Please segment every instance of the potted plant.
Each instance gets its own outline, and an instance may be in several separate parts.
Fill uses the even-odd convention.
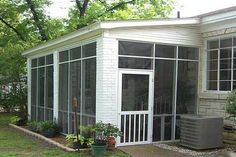
[[[66,141],[68,141],[72,147],[74,149],[78,149],[82,148],[82,146],[84,142],[84,137],[82,135],[78,135],[77,137],[77,135],[73,134],[68,134],[66,137]],[[78,137],[78,140],[77,138]]]
[[[97,122],[94,128],[96,129],[94,129],[95,133],[94,143],[92,145],[91,143],[92,154],[95,156],[101,156],[105,154],[107,146],[107,138],[105,134],[106,130],[106,125],[103,123],[102,122],[98,122],[98,124]]]
[[[95,124],[95,138],[94,142],[91,146],[93,155],[98,156],[104,155],[105,151],[106,153],[107,146],[113,147],[112,148],[113,151],[115,148],[115,138],[119,136],[120,136],[121,133],[118,128],[113,125],[109,123],[105,123],[99,122]]]
[[[52,121],[44,121],[40,123],[40,132],[43,136],[48,137],[50,138],[55,136],[58,130],[58,127],[56,123]]]
[[[117,127],[109,123],[108,123],[104,125],[106,125],[106,127],[105,134],[107,138],[107,149],[109,150],[113,150],[114,152],[115,148],[115,144],[116,144],[115,138],[118,138],[116,137],[121,136],[121,133]]]

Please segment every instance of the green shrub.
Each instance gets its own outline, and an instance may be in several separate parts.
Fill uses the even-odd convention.
[[[74,134],[68,134],[66,137],[66,141],[71,142],[69,143],[77,142],[77,136]],[[84,137],[82,135],[78,135],[78,142],[79,140],[82,145],[84,141]]]
[[[51,130],[58,131],[58,127],[56,123],[52,121],[42,121],[41,123],[40,121],[39,128],[40,132],[47,131]]]
[[[19,116],[13,116],[12,118],[11,116],[10,122],[13,124],[17,125],[18,123],[21,119]]]
[[[236,90],[233,90],[229,95],[227,98],[226,105],[226,111],[230,116],[231,117],[236,117]]]
[[[31,131],[38,132],[39,132],[40,128],[40,122],[34,121],[29,121],[27,124],[27,125]]]

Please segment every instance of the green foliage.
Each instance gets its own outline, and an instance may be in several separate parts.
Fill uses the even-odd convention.
[[[230,114],[231,117],[236,117],[236,90],[233,90],[229,95],[227,98],[226,105],[226,111],[229,115]]]
[[[40,122],[34,121],[31,121],[27,122],[27,125],[31,131],[38,132],[40,131]]]
[[[121,133],[117,127],[109,123],[107,123],[99,122],[95,124],[95,143],[106,143],[109,137],[113,136],[116,137],[121,136],[122,133]]]
[[[16,125],[21,119],[19,116],[14,116],[12,117],[11,117],[10,121],[11,123]]]
[[[75,142],[80,141],[81,144],[85,143],[84,142],[84,137],[82,135],[78,135],[78,139],[77,141],[77,136],[74,134],[68,134],[66,137],[66,141],[70,142],[71,143]]]
[[[38,122],[39,128],[39,130],[40,132],[53,130],[54,131],[58,131],[58,127],[56,123],[52,121],[40,121],[42,122]]]
[[[79,16],[79,9],[76,7],[71,8],[70,13],[69,11],[68,29],[71,31],[93,23],[97,21],[106,20],[114,20],[135,19],[140,19],[161,18],[165,18],[169,16],[171,12],[174,8],[175,3],[174,0],[137,0],[139,1],[131,0],[115,0],[111,1],[97,0],[91,0],[87,8],[85,16]]]

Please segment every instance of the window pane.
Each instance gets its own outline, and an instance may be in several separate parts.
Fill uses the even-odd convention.
[[[93,59],[89,59],[83,60],[82,65],[82,102],[83,100],[82,107],[82,121],[83,125],[93,124],[95,123],[96,105],[96,58],[91,58]]]
[[[155,56],[158,57],[173,58],[177,57],[176,56],[176,46],[159,45],[158,45],[156,43],[155,48]]]
[[[152,59],[136,58],[120,57],[119,58],[119,68],[123,68],[138,69],[152,69],[152,61],[153,63]]]
[[[235,90],[236,88],[236,81],[233,81],[233,90]]]
[[[153,117],[153,141],[160,141],[161,139],[161,117]]]
[[[82,55],[83,59],[85,57],[93,56],[96,56],[96,42],[93,43],[85,45],[82,46]]]
[[[145,43],[134,42],[124,41],[119,41],[119,55],[124,55],[141,56],[145,56],[149,57],[153,56],[153,44]]]
[[[71,102],[68,104],[72,104],[72,99],[75,97],[77,100],[79,106],[78,107],[78,112],[80,112],[81,106],[81,101],[80,103],[81,99],[81,61],[77,61],[75,62],[71,62],[70,67],[70,98],[69,102]],[[70,112],[74,111],[74,110],[72,105],[68,105],[70,106],[69,108]]]
[[[233,38],[233,46],[236,46],[236,38]]]
[[[218,70],[218,61],[216,60],[212,61],[208,61],[208,70]]]
[[[234,53],[233,51],[234,55],[234,58],[236,58],[236,48],[233,49]]]
[[[31,105],[37,106],[36,105],[36,100],[37,86],[37,69],[32,69],[31,72]]]
[[[122,77],[122,111],[137,111],[148,110],[148,104],[149,86],[149,75],[133,74],[123,74]]]
[[[45,83],[44,85],[45,77],[45,68],[43,67],[44,68],[39,68],[38,71],[38,100],[39,106],[44,106],[44,89]]]
[[[46,64],[48,65],[49,64],[53,64],[53,54],[49,55],[47,55],[46,58]]]
[[[233,70],[233,80],[236,80],[236,70]]]
[[[53,108],[53,66],[50,66],[46,67],[46,107],[51,108]]]
[[[32,59],[31,62],[31,67],[37,67],[37,59]]]
[[[220,81],[220,90],[223,91],[230,91],[231,89],[231,81]]]
[[[226,47],[232,47],[232,38],[228,38],[230,39],[221,39],[220,42],[220,46],[221,48]]]
[[[207,81],[207,89],[210,90],[217,90],[217,81]]]
[[[198,48],[183,47],[179,47],[178,56],[178,58],[183,59],[187,59],[198,60],[198,52],[199,54]]]
[[[232,60],[230,59],[223,59],[225,60],[220,60],[220,69],[231,69],[231,64]]]
[[[63,133],[67,134],[68,132],[68,113],[66,112],[59,111],[58,118],[58,124],[60,128],[60,131]]]
[[[214,49],[219,48],[219,40],[214,40],[212,41],[208,41],[207,44],[207,49]]]
[[[220,73],[220,80],[231,80],[231,70],[221,70]]]
[[[42,57],[38,58],[38,66],[46,65],[45,64],[45,57]]]
[[[218,51],[216,50],[212,51],[208,51],[208,60],[218,60]]]
[[[82,58],[81,57],[81,47],[77,47],[70,50],[70,58],[71,60],[76,59]]]
[[[208,71],[208,80],[215,80],[216,82],[217,78],[218,71]]]
[[[68,50],[60,52],[59,53],[59,62],[63,62],[68,61],[69,57]]]
[[[171,140],[172,130],[172,118],[173,120],[172,116],[165,116],[165,130],[164,128],[165,131],[164,136],[164,140]]]
[[[64,64],[59,65],[59,110],[62,110],[67,111],[68,109],[68,63]]]
[[[157,60],[156,58],[155,63],[155,73],[154,92],[154,115],[159,114],[164,114],[162,113],[170,114],[172,113],[173,97],[175,69],[175,61],[161,60]]]
[[[231,58],[232,50],[230,49],[221,49],[220,52],[220,59]]]
[[[177,97],[176,110],[177,114],[194,114],[196,110],[197,90],[197,81],[198,75],[197,77],[198,69],[198,63],[194,62],[179,61],[178,66],[178,70],[177,89]]]

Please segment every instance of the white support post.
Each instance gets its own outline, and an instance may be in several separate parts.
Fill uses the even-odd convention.
[[[53,75],[54,83],[53,81],[54,85],[53,83],[54,87],[53,85],[54,89],[54,94],[53,101],[54,99],[53,103],[54,101],[53,108],[53,115],[55,122],[59,123],[58,122],[58,113],[59,103],[58,105],[59,101],[58,103],[59,89],[59,74],[58,76],[59,72],[58,55],[57,51],[53,53],[53,67],[54,71]]]
[[[31,119],[31,61],[28,57],[27,62],[27,77],[28,75],[27,80],[27,84],[28,86],[27,85],[28,91],[27,103],[28,107],[28,119]]]

